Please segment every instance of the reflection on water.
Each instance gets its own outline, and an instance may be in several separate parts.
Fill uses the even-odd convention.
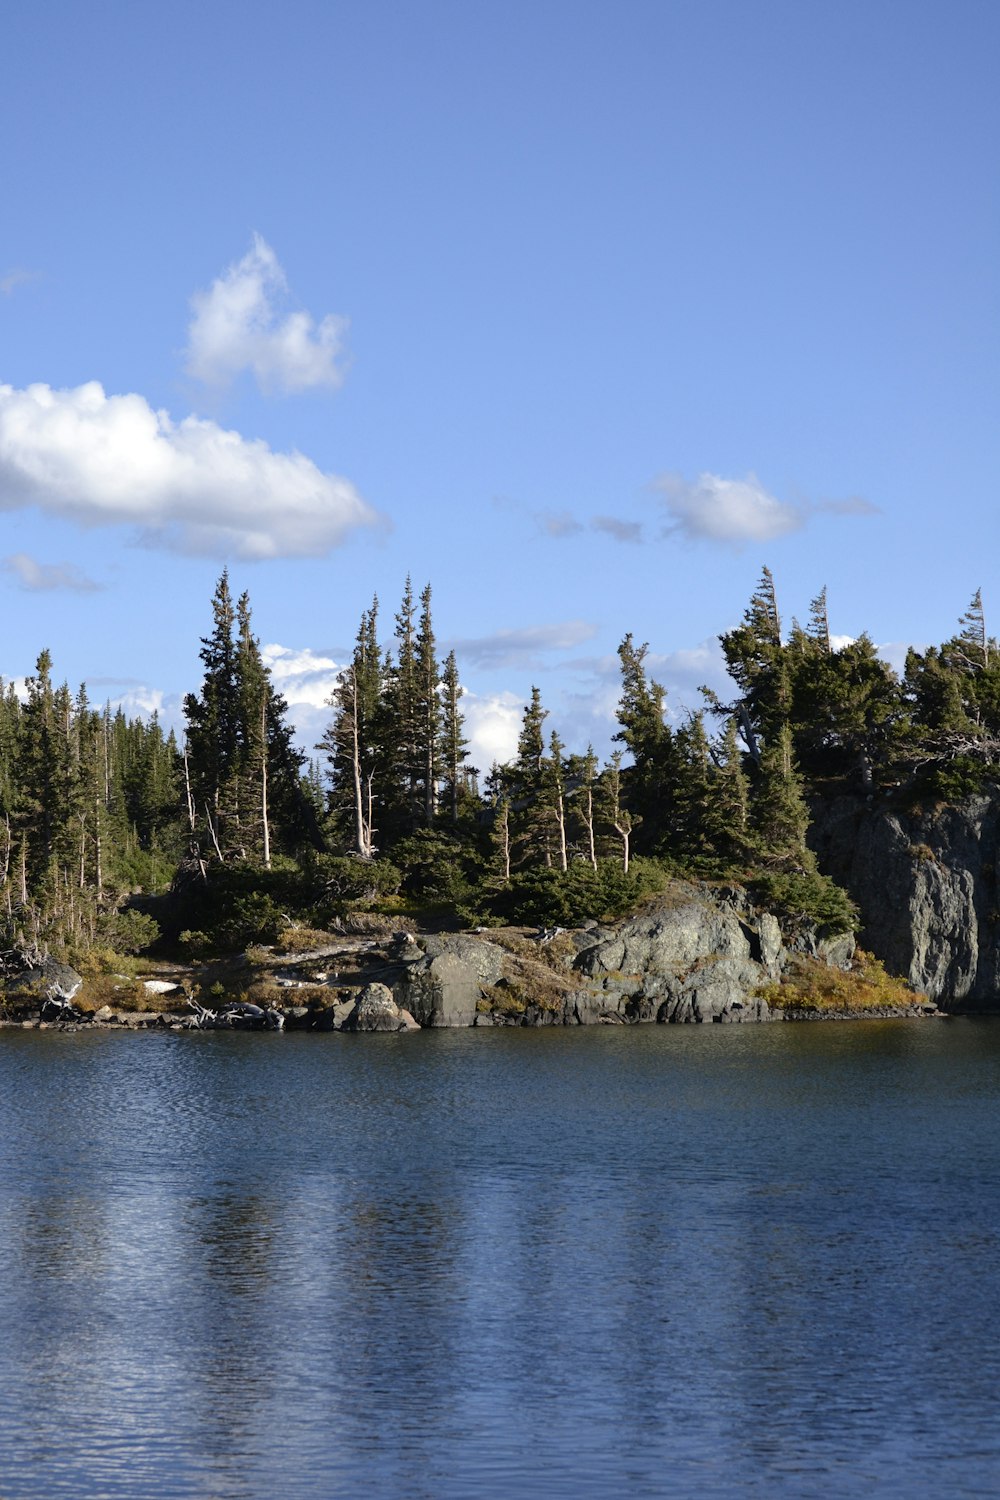
[[[0,1390],[0,1493],[8,1500],[44,1497],[471,1496],[985,1495],[1000,1489],[1000,1361],[993,1333],[1000,1316],[1000,1025],[971,1020],[726,1028],[598,1028],[576,1032],[427,1033],[396,1037],[0,1033]]]

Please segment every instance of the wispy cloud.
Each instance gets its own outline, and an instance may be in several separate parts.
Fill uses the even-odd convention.
[[[814,502],[793,503],[780,500],[768,492],[753,473],[742,479],[728,479],[712,473],[703,473],[693,482],[678,475],[668,473],[657,480],[654,487],[661,493],[668,518],[667,534],[679,535],[689,540],[705,540],[739,548],[748,543],[767,542],[801,529],[812,515],[822,512],[844,515],[867,515],[877,513],[877,507],[860,497]]]
[[[22,390],[0,385],[0,511],[30,506],[89,525],[131,523],[143,544],[189,554],[250,559],[325,555],[356,529],[376,525],[382,520],[346,479],[322,471],[301,453],[277,454],[267,444],[192,416],[175,423],[165,411],[154,411],[141,395],[108,396],[97,381],[71,390],[55,390],[41,383]]]
[[[583,524],[568,511],[556,512],[537,512],[535,518],[541,531],[546,535],[553,538],[559,539],[578,534],[584,530]]]
[[[445,643],[447,649],[454,649],[460,664],[469,663],[484,668],[530,667],[542,665],[546,654],[575,648],[596,634],[597,626],[582,620],[570,621],[499,631],[487,637],[455,639]]]
[[[338,387],[344,379],[342,363],[347,320],[331,313],[317,322],[306,310],[284,311],[288,298],[287,278],[274,252],[261,236],[255,234],[249,252],[217,278],[208,290],[196,292],[191,300],[193,315],[188,332],[186,372],[210,386],[226,386],[244,372],[251,372],[263,391],[297,392],[316,387]]]
[[[21,589],[34,592],[57,591],[92,592],[101,590],[104,586],[89,578],[76,564],[69,562],[54,564],[41,563],[25,553],[16,553],[5,557],[0,566],[17,579]]]
[[[632,544],[640,542],[642,538],[642,526],[640,522],[625,520],[615,517],[602,515],[593,518],[591,525],[593,530],[607,534],[615,541]]]
[[[0,295],[10,296],[17,287],[31,282],[37,279],[40,273],[36,271],[16,267],[9,270],[0,277]]]
[[[878,507],[862,497],[849,497],[842,500],[826,500],[818,502],[813,508],[818,511],[842,515],[873,515],[881,513]]]
[[[530,518],[542,536],[555,540],[563,540],[581,535],[588,531],[595,531],[610,536],[613,540],[624,543],[635,543],[642,539],[643,523],[605,514],[589,517],[579,516],[569,509],[555,510],[533,510],[517,501],[504,497],[495,497],[493,502],[495,506]]]

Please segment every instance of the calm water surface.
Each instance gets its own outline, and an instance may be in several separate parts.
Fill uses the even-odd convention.
[[[1000,1023],[958,1021],[433,1033],[395,1037],[0,1032],[0,1493],[4,1500],[282,1497],[737,1496],[991,1496],[1000,1487]]]

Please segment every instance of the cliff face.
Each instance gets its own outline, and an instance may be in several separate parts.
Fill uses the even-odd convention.
[[[1000,1008],[1000,891],[996,874],[1000,860],[1000,793],[999,789],[956,805],[904,811],[849,797],[839,798],[817,809],[810,837],[822,869],[847,888],[862,913],[861,944],[945,1009],[962,1007]]]

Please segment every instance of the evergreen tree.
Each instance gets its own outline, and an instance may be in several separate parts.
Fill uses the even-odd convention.
[[[441,761],[441,736],[443,716],[439,689],[441,678],[437,661],[431,614],[431,588],[429,583],[420,596],[421,611],[414,653],[416,742],[423,792],[423,819],[428,826],[433,822],[436,811],[437,793]]]
[[[362,616],[350,664],[341,673],[330,702],[335,714],[321,744],[330,764],[331,810],[337,823],[350,829],[348,837],[355,853],[365,860],[374,857],[376,826],[376,780],[382,772],[387,753],[383,740],[384,715],[382,701],[383,667],[377,639],[378,597]]]
[[[815,858],[806,845],[805,839],[810,820],[801,778],[794,763],[791,730],[785,724],[765,747],[753,793],[753,819],[759,850],[766,860],[782,867],[810,871],[815,868]]]
[[[228,570],[223,570],[212,600],[213,631],[203,639],[200,655],[205,671],[200,695],[188,693],[183,703],[187,726],[187,753],[189,778],[196,828],[205,820],[210,838],[220,856],[229,834],[228,821],[235,814],[233,781],[238,755],[239,691],[237,677],[237,658],[233,638],[235,612],[229,587]]]
[[[673,738],[664,718],[666,690],[659,683],[647,676],[645,662],[649,645],[636,646],[629,632],[618,648],[622,677],[622,691],[617,714],[620,727],[613,739],[624,744],[633,757],[634,765],[628,775],[628,805],[635,814],[633,828],[643,821],[646,825],[645,844],[651,849],[659,848],[668,830],[671,816],[675,768]],[[624,796],[626,786],[623,780],[621,785]]]
[[[735,713],[752,759],[759,764],[761,758],[760,737],[772,737],[787,720],[790,704],[787,668],[782,647],[780,622],[773,578],[765,565],[760,580],[747,608],[741,625],[719,637],[729,673],[739,689],[739,696],[733,705],[723,706],[714,693],[704,690],[714,711],[726,714]]]
[[[419,823],[422,803],[420,792],[422,774],[425,768],[421,751],[419,688],[416,641],[415,608],[411,580],[408,574],[400,610],[395,619],[395,659],[389,666],[386,696],[386,714],[387,766],[392,768],[395,787],[386,782],[384,796],[388,822],[405,834]]]
[[[249,598],[244,592],[234,610],[227,574],[224,570],[213,597],[213,631],[202,643],[201,658],[206,668],[200,695],[187,694],[184,706],[187,723],[186,768],[187,793],[196,831],[203,822],[218,857],[269,861],[274,831],[289,845],[303,836],[304,801],[298,782],[304,756],[294,748],[284,697],[275,692],[252,630]]]
[[[519,736],[517,757],[510,774],[511,805],[513,841],[519,863],[533,863],[540,860],[548,866],[551,862],[551,824],[545,799],[545,744],[543,726],[549,712],[542,708],[539,688],[532,686],[530,703],[525,707]]]
[[[568,857],[566,823],[566,788],[564,758],[565,745],[553,729],[550,736],[548,757],[543,760],[541,788],[545,807],[551,824],[555,861],[560,870],[565,871],[568,867]]]
[[[571,756],[568,763],[567,776],[572,805],[580,831],[583,854],[595,871],[598,866],[595,826],[596,813],[595,800],[598,760],[591,744],[584,755]]]
[[[441,681],[443,692],[440,749],[440,760],[444,770],[444,794],[452,825],[457,824],[459,815],[459,793],[464,781],[463,766],[468,757],[467,742],[464,737],[464,726],[459,704],[463,691],[459,678],[455,654],[452,650],[446,659]]]

